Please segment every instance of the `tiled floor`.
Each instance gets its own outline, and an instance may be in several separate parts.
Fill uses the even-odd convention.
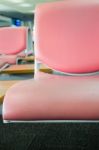
[[[31,78],[33,78],[33,74],[22,74],[18,75],[14,74],[12,75],[4,74],[0,74],[0,79],[1,81],[10,80],[23,80]]]

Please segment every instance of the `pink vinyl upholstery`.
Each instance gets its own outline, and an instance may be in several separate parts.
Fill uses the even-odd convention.
[[[17,56],[18,55],[1,55],[0,57],[0,61],[5,62],[11,64],[16,64]]]
[[[27,35],[27,28],[25,27],[17,27],[19,28],[15,27],[2,27],[4,28],[0,28],[0,54],[16,54],[26,49],[26,41],[27,43],[26,39],[27,41],[26,37],[27,39],[26,33]]]
[[[38,5],[35,11],[35,30],[34,37],[36,59],[59,71],[75,73],[91,72],[99,70],[99,61],[98,57],[99,53],[98,47],[99,47],[99,10],[99,3],[95,0],[91,1],[71,0],[72,1],[67,1],[48,3]],[[35,78],[30,80],[20,82],[13,86],[8,90],[4,99],[3,108],[3,120],[8,121],[12,121],[16,120],[19,121],[26,120],[24,121],[39,120],[73,120],[77,119],[82,120],[99,120],[99,74],[92,76],[62,76],[51,74],[36,72],[35,74]]]
[[[3,105],[3,119],[6,120],[29,120],[27,121],[34,120],[58,120],[77,119],[92,120],[99,119],[99,83],[98,85],[99,80],[99,76],[81,77],[68,77],[55,75],[51,75],[46,73],[40,73],[38,72],[35,77],[35,81],[32,79],[25,81],[20,82],[10,88],[6,94]]]
[[[36,54],[36,58],[50,67],[56,70],[64,72],[75,73],[80,73],[91,72],[99,70],[99,4],[98,0],[69,0],[65,1],[57,2],[43,4],[38,6],[35,11],[35,30],[34,35]]]
[[[23,52],[27,47],[27,28],[25,27],[3,27],[1,28],[0,29],[0,55],[1,53],[0,57],[0,61],[2,61],[5,65],[5,63],[12,64],[16,64],[18,56],[19,57],[25,57],[25,53]]]
[[[25,53],[21,52],[21,53],[16,54],[18,55],[0,55],[0,69],[2,69],[2,67],[6,64],[12,65],[17,63],[18,59],[18,58],[22,58],[25,57]]]

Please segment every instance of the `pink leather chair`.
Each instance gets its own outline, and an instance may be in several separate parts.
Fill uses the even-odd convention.
[[[0,55],[1,53],[0,58],[0,62],[2,62],[10,64],[15,64],[17,62],[17,58],[19,57],[23,57],[26,55],[21,51],[24,51],[27,47],[27,28],[25,27],[2,27],[4,28],[0,28]]]
[[[68,120],[95,121],[99,120],[99,76],[98,72],[99,68],[99,4],[97,0],[89,1],[74,1],[65,1],[49,3],[42,4],[37,6],[35,12],[35,40],[34,38],[35,46],[35,55],[36,59],[35,64],[35,75],[34,79],[29,80],[20,82],[13,86],[8,90],[4,99],[3,108],[3,118],[4,122],[25,121],[53,121],[60,120],[58,121]],[[55,74],[49,74],[38,71],[41,62],[45,64],[54,70],[53,73]]]

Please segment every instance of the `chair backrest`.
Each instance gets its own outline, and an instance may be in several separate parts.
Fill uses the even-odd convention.
[[[26,45],[27,41],[27,28],[25,27],[4,27],[0,28],[0,54],[16,54],[26,49],[27,43]]]
[[[36,59],[46,64],[53,69],[57,70],[57,71],[73,73],[84,73],[93,72],[99,70],[99,1],[97,0],[68,0],[66,1],[56,2],[41,4],[36,7],[35,14],[35,30],[34,34],[35,52]]]

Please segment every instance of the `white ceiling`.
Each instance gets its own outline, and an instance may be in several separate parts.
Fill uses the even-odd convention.
[[[54,0],[0,0],[0,11],[5,10],[3,11],[7,10],[5,11],[11,11],[9,10],[14,11],[12,10],[21,12],[25,13],[29,13],[33,12],[34,9],[37,3],[47,2],[56,1]]]

